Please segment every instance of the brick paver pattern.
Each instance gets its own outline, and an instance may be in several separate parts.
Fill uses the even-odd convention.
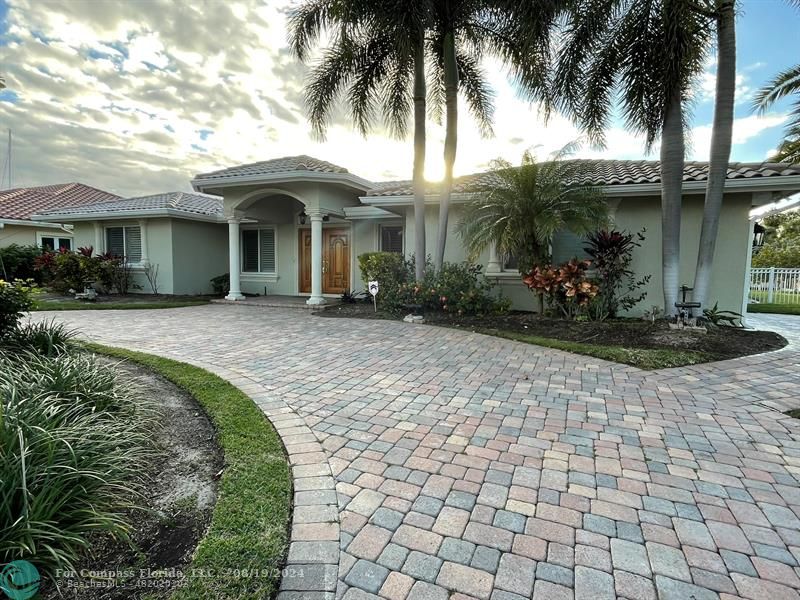
[[[782,351],[712,364],[650,372],[585,357],[466,332],[394,322],[319,318],[300,311],[215,305],[158,311],[102,311],[56,314],[57,318],[97,341],[174,358],[215,370],[251,395],[277,427],[289,451],[295,479],[295,507],[289,562],[297,571],[284,578],[280,599],[346,598],[427,599],[667,599],[800,598],[800,423],[779,411],[800,407],[800,317],[760,317],[750,322],[781,332],[794,343]]]

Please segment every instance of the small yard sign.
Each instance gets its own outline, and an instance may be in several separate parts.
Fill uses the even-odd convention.
[[[377,313],[377,308],[376,297],[379,290],[379,285],[378,281],[368,281],[368,289],[373,298],[374,309]]]

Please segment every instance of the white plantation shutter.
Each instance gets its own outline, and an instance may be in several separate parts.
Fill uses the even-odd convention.
[[[142,255],[141,238],[141,232],[140,227],[136,226],[137,227],[125,227],[125,256],[128,263],[140,263]]]
[[[257,272],[259,265],[259,257],[258,230],[242,230],[242,270],[245,272]]]
[[[111,227],[106,230],[106,250],[114,256],[121,257],[125,256],[124,229],[121,227]]]
[[[574,258],[582,260],[588,257],[584,250],[586,243],[583,237],[577,235],[570,231],[564,230],[554,234],[552,242],[552,263],[555,265],[560,265]]]
[[[275,272],[276,268],[275,237],[275,231],[272,229],[259,229],[260,239],[260,272]]]

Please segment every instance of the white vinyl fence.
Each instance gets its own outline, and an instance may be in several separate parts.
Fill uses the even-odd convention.
[[[800,268],[752,268],[750,274],[750,284],[749,303],[800,304]]]

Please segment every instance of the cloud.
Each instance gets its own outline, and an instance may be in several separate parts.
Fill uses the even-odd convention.
[[[10,127],[14,132],[15,184],[32,185],[77,180],[124,195],[136,195],[176,189],[190,190],[189,181],[197,173],[227,166],[304,152],[335,163],[372,180],[409,179],[413,160],[411,139],[395,140],[379,127],[366,141],[352,129],[345,106],[335,109],[326,141],[313,140],[303,107],[303,84],[309,68],[295,60],[287,47],[287,10],[295,0],[240,0],[233,3],[209,0],[195,2],[107,0],[9,0],[3,66],[9,89],[0,99],[0,129]],[[463,106],[460,122],[457,174],[485,169],[498,156],[515,163],[527,147],[544,156],[581,136],[570,120],[555,114],[546,124],[534,105],[518,97],[500,65],[489,63],[485,69],[496,92],[495,138],[483,139]],[[606,150],[582,148],[579,157],[644,158],[643,141],[616,125],[608,133]],[[444,130],[441,124],[429,123],[426,174],[434,179],[442,175]],[[784,121],[773,115],[771,121],[737,120],[737,140],[747,140]],[[708,131],[700,127],[695,133],[696,147],[703,150]]]

